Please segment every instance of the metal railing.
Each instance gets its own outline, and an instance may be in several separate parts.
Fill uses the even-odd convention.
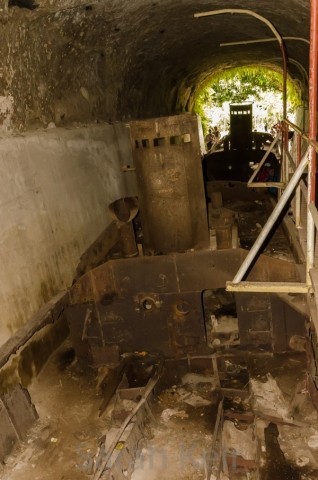
[[[312,291],[314,286],[310,276],[314,267],[315,251],[315,238],[318,227],[318,214],[316,206],[316,174],[317,138],[317,104],[318,82],[318,0],[310,0],[310,42],[309,65],[309,131],[308,135],[301,131],[298,127],[287,120],[286,109],[284,107],[282,127],[282,142],[283,150],[281,162],[281,189],[279,199],[276,206],[233,280],[227,283],[227,289],[234,291],[260,291],[293,292],[303,293]],[[306,283],[267,283],[259,284],[243,281],[245,275],[259,254],[262,246],[278,218],[290,199],[297,186],[295,211],[296,219],[296,225],[300,226],[301,204],[301,196],[306,197]],[[295,161],[288,151],[288,128],[293,128],[296,136],[297,152]],[[301,158],[301,140],[306,140],[308,147],[305,155]],[[307,187],[303,181],[302,177],[306,170],[307,176]],[[290,167],[294,174],[289,178]]]
[[[310,272],[314,265],[315,235],[312,243],[307,236],[306,247],[306,283],[278,282],[244,282],[243,279],[257,258],[265,241],[271,232],[280,216],[289,203],[295,192],[294,212],[296,228],[301,226],[301,217],[302,203],[306,201],[306,222],[308,235],[308,223],[313,223],[315,230],[318,230],[318,211],[314,202],[309,195],[309,189],[312,179],[309,175],[309,167],[311,156],[311,150],[318,152],[318,141],[311,140],[308,134],[286,119],[281,122],[281,131],[276,136],[247,183],[248,187],[257,187],[261,188],[276,187],[281,189],[281,194],[274,209],[234,278],[231,282],[227,282],[227,290],[236,291],[305,293],[312,290],[312,282],[310,276]],[[282,163],[284,163],[280,182],[260,182],[256,179],[268,157],[278,142],[284,141]],[[294,135],[291,154],[288,138],[288,129],[294,130]],[[305,154],[301,155],[301,147],[304,142],[308,145]]]
[[[302,132],[298,127],[287,120],[287,55],[283,38],[272,23],[264,17],[253,11],[244,9],[222,9],[194,14],[195,18],[209,17],[226,14],[249,15],[266,24],[272,32],[281,49],[283,64],[283,117],[281,133],[282,150],[280,182],[254,182],[266,159],[280,138],[275,138],[271,145],[270,149],[264,156],[258,168],[249,181],[247,186],[269,187],[273,186],[279,189],[278,202],[240,268],[232,282],[227,282],[227,291],[267,291],[305,293],[312,290],[312,285],[310,273],[314,266],[315,248],[315,235],[318,228],[318,214],[315,203],[316,189],[317,118],[318,64],[318,0],[310,0],[310,20],[309,89],[309,134]],[[300,226],[301,206],[302,197],[306,198],[307,204],[306,226],[307,230],[306,247],[306,283],[274,282],[244,282],[243,279],[259,254],[261,248],[290,199],[296,188],[296,205],[295,209],[296,225]],[[295,160],[289,151],[288,131],[290,127],[294,130],[297,144],[297,152]],[[300,145],[302,140],[306,141],[308,146],[306,153],[302,157]],[[303,182],[302,176],[307,172],[307,185]],[[294,171],[290,179],[290,171]]]

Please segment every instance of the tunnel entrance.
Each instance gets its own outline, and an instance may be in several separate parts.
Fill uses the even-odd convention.
[[[270,133],[275,125],[280,121],[282,114],[282,101],[283,76],[280,71],[258,65],[251,65],[242,67],[228,68],[211,76],[200,89],[196,97],[194,110],[201,116],[205,135],[210,127],[216,126],[221,135],[219,139],[229,134],[230,120],[230,104],[253,104],[253,113],[251,131]],[[288,76],[287,87],[287,109],[289,118],[294,121],[297,108],[303,104],[303,94],[298,84]]]
[[[205,134],[206,154],[203,164],[206,180],[235,180],[247,182],[263,157],[265,152],[270,149],[266,163],[258,175],[258,181],[278,181],[280,177],[280,163],[282,151],[281,141],[272,150],[271,145],[277,135],[283,107],[283,77],[280,72],[259,66],[249,66],[233,69],[229,69],[215,75],[203,89],[196,99],[196,109],[202,116]],[[298,86],[292,80],[288,78],[287,99],[287,108],[289,117],[294,123],[297,110],[302,104],[301,92]]]

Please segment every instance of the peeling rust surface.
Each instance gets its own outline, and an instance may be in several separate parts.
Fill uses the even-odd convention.
[[[116,361],[116,355],[126,352],[145,350],[149,352],[162,354],[167,357],[179,357],[183,355],[207,352],[204,317],[202,302],[202,291],[209,289],[224,288],[226,281],[233,277],[246,254],[245,250],[234,249],[230,250],[205,251],[109,261],[80,278],[69,291],[69,307],[66,312],[73,343],[79,357],[91,362]],[[248,279],[258,280],[294,280],[298,278],[296,268],[292,263],[261,255]],[[263,338],[256,334],[252,342],[256,345],[264,344]],[[272,327],[267,325],[255,331],[271,331]],[[265,345],[272,338],[271,333],[267,334]],[[242,327],[248,332],[251,328],[249,323]],[[266,305],[265,312],[274,307]],[[114,344],[119,348],[114,353]],[[241,333],[244,339],[244,329]],[[256,309],[250,304],[249,308]],[[254,310],[250,315],[255,316]]]
[[[184,114],[182,115],[135,121],[130,123],[131,140],[138,188],[141,217],[144,239],[144,248],[146,253],[164,254],[172,252],[180,252],[191,249],[200,249],[208,247],[209,239],[201,159],[200,136],[199,124],[197,115]]]

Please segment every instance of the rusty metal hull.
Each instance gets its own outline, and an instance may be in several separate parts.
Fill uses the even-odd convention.
[[[139,194],[139,200],[144,238],[144,248],[146,253],[158,253],[163,254],[203,248],[209,246],[209,239],[205,198],[198,127],[198,119],[196,115],[185,114],[181,115],[130,122],[130,128]]]
[[[240,337],[240,344],[251,347],[254,346],[261,346],[272,349],[277,353],[282,353],[291,349],[290,344],[293,336],[305,337],[306,333],[306,324],[308,317],[306,310],[300,311],[296,308],[294,308],[292,303],[288,303],[285,299],[276,294],[257,293],[257,294],[237,293],[235,294]]]
[[[201,354],[207,352],[202,294],[203,290],[223,288],[241,263],[247,252],[241,249],[233,250],[205,251],[149,257],[140,257],[110,261],[86,274],[69,291],[69,306],[66,312],[73,342],[78,356],[96,364],[115,361],[119,354],[126,352],[143,351],[160,354],[168,358],[173,358],[191,354]],[[291,280],[297,278],[295,266],[289,262],[262,256],[257,262],[249,278],[253,280],[262,279],[267,281],[284,279]],[[243,328],[249,330],[250,326],[248,322]],[[259,344],[259,339],[255,338],[255,345]],[[245,338],[243,329],[240,334]]]

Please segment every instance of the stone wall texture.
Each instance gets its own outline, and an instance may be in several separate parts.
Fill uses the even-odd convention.
[[[0,344],[57,292],[66,288],[71,284],[79,257],[111,221],[108,212],[108,203],[135,192],[131,173],[122,173],[120,165],[126,161],[130,153],[127,131],[123,125],[101,125],[95,127],[72,129],[57,128],[46,131],[8,138],[0,140],[0,264]]]
[[[222,15],[198,19],[194,18],[195,13],[229,7],[228,3],[217,0],[181,0],[177,2],[170,0],[91,0],[15,0],[5,11],[0,9],[0,134],[10,130],[23,131],[45,126],[52,122],[58,125],[69,125],[75,122],[109,121],[165,115],[192,110],[196,93],[212,74],[232,66],[257,63],[282,69],[282,58],[278,42],[220,47],[220,43],[274,37],[267,25],[248,15]],[[282,0],[279,9],[273,0],[254,1],[250,0],[232,0],[230,7],[254,10],[273,23],[283,36],[309,38],[309,0]],[[286,40],[287,55],[308,68],[308,45],[302,40]],[[302,78],[302,72],[291,62],[288,67],[291,75]],[[19,3],[31,8],[18,8]]]

